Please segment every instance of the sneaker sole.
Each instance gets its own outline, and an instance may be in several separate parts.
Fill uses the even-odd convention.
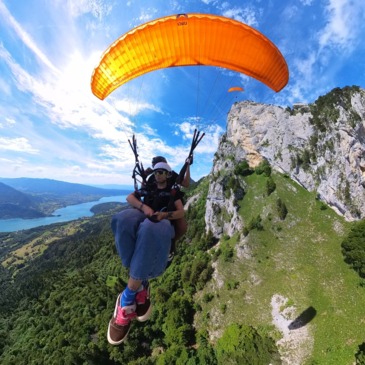
[[[110,321],[108,325],[107,335],[107,339],[109,343],[109,344],[114,345],[119,345],[125,341],[126,340],[130,330],[130,327],[128,330],[126,334],[123,339],[119,341],[115,341],[111,339],[110,334]],[[117,310],[120,299],[121,294],[120,293],[116,301],[115,309],[113,314],[113,318],[116,317],[117,313]]]
[[[123,343],[127,338],[130,330],[130,327],[127,332],[127,333],[122,340],[118,341],[113,341],[110,336],[110,322],[109,322],[107,335],[107,339],[109,343],[109,344],[114,345],[119,345]]]
[[[142,316],[136,317],[136,318],[139,322],[143,322],[147,321],[150,317],[152,312],[152,304],[150,304],[150,306],[146,313]]]

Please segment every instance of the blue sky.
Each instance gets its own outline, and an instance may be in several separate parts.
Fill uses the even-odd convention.
[[[40,177],[87,184],[132,184],[131,173],[135,161],[127,141],[135,132],[138,142],[140,159],[146,168],[154,155],[165,155],[176,172],[180,169],[188,153],[192,134],[196,127],[206,134],[196,151],[191,176],[196,180],[210,172],[219,137],[225,131],[227,113],[232,102],[245,100],[291,107],[294,102],[312,102],[335,87],[351,85],[365,86],[365,2],[361,0],[237,0],[233,1],[203,0],[155,0],[104,1],[100,0],[0,0],[0,177]],[[91,74],[107,47],[128,30],[145,22],[168,15],[191,12],[216,14],[232,18],[245,23],[260,31],[276,44],[286,59],[290,74],[289,84],[278,94],[261,83],[246,76],[210,67],[191,67],[167,69],[150,73],[122,86],[103,101],[96,98],[90,91]],[[240,93],[227,93],[228,87],[241,86],[246,90]]]

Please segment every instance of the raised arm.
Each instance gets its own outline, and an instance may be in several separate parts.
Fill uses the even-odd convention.
[[[187,165],[187,168],[185,173],[184,178],[181,184],[183,187],[188,188],[190,184],[190,165]]]

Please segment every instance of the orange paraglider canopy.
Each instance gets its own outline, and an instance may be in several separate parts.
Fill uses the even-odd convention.
[[[164,68],[177,66],[202,65],[222,67],[248,75],[262,82],[275,91],[280,91],[287,84],[289,75],[286,61],[278,49],[271,41],[258,31],[238,21],[220,16],[204,14],[181,14],[161,18],[141,25],[124,34],[109,47],[103,55],[99,65],[94,69],[91,82],[92,92],[101,100],[107,97],[110,93],[123,84],[145,73]]]
[[[230,87],[232,88],[228,89],[228,92],[239,91],[243,91],[245,90],[241,87]]]

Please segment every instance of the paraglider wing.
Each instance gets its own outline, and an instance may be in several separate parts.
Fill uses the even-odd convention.
[[[228,91],[228,92],[239,91],[243,91],[245,90],[241,87],[231,87]]]
[[[103,55],[99,64],[94,70],[91,82],[92,92],[101,100],[107,97],[110,93],[123,84],[147,72],[169,67],[195,65],[202,65],[222,67],[248,75],[262,82],[275,91],[280,91],[288,82],[288,68],[284,58],[278,49],[271,41],[258,31],[238,21],[220,16],[204,14],[183,14],[160,18],[141,25],[124,34],[111,45]]]

